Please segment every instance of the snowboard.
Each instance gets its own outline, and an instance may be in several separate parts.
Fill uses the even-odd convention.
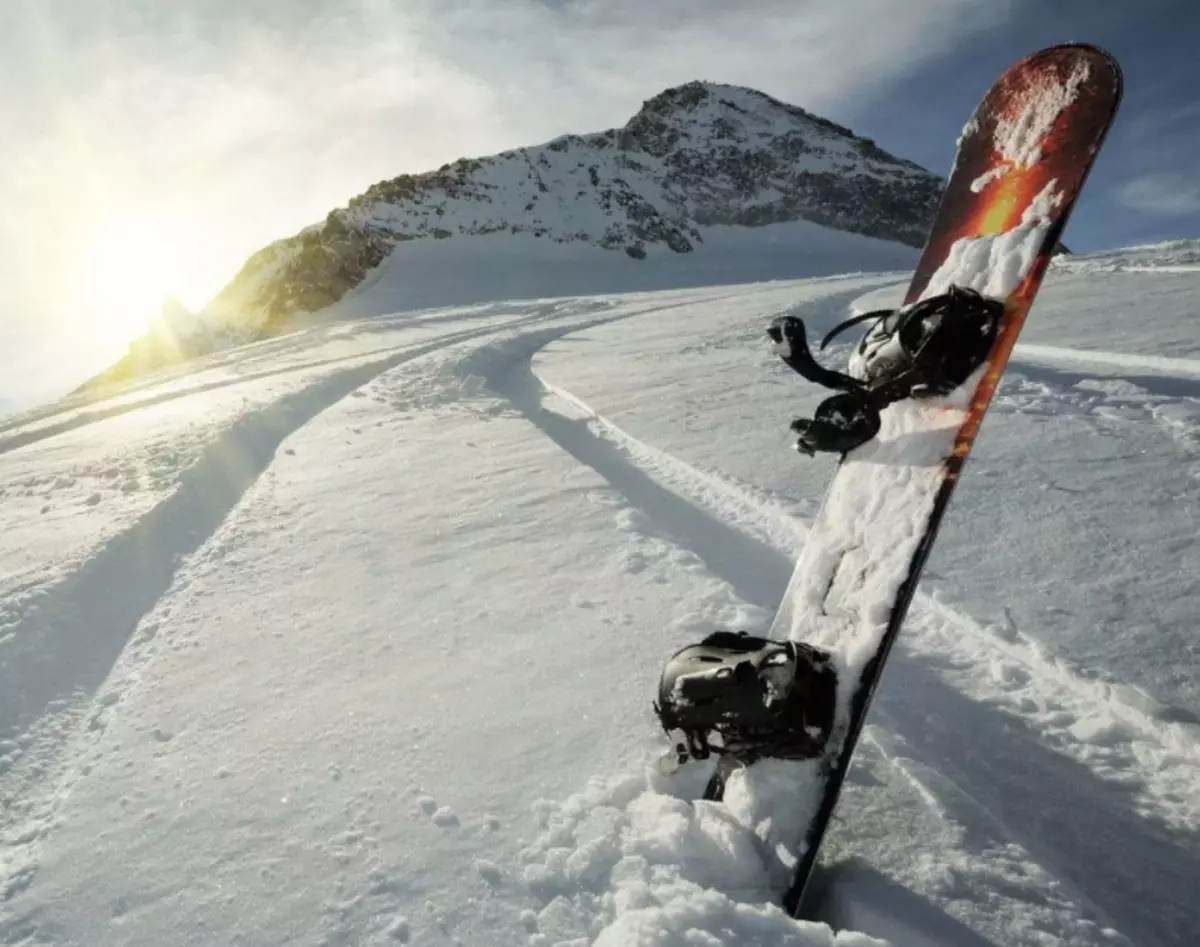
[[[743,767],[722,758],[705,798],[722,799],[757,831],[785,893],[784,907],[797,915],[875,691],[985,413],[1071,211],[1118,107],[1122,85],[1120,69],[1110,54],[1089,45],[1069,44],[1043,49],[1014,64],[993,84],[963,130],[954,164],[926,244],[904,300],[906,305],[962,286],[1004,303],[1004,313],[987,359],[962,385],[945,397],[901,400],[884,408],[878,436],[842,456],[767,637],[808,643],[830,652],[838,675],[833,731],[818,758],[804,760],[763,760]]]

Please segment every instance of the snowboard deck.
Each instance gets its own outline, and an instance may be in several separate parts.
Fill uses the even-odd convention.
[[[884,409],[879,436],[842,457],[768,634],[772,638],[805,641],[831,652],[839,677],[833,733],[821,758],[801,761],[766,760],[743,767],[722,763],[710,782],[705,798],[718,799],[736,791],[739,811],[756,829],[786,890],[784,907],[797,915],[875,691],[968,454],[1069,215],[1118,107],[1123,83],[1117,62],[1104,51],[1082,43],[1045,48],[1012,65],[990,88],[963,131],[953,169],[904,302],[908,304],[962,285],[1004,302],[1006,312],[986,363],[953,393],[943,398],[901,401]],[[781,803],[781,785],[789,784],[793,798]]]

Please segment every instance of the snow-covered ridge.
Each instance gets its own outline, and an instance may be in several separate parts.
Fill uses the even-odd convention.
[[[599,264],[635,271],[703,248],[709,267],[728,255],[730,230],[746,235],[778,225],[820,226],[905,247],[920,248],[940,195],[943,180],[911,162],[895,157],[846,128],[749,88],[693,81],[655,96],[623,127],[584,135],[567,134],[544,144],[479,158],[463,158],[429,173],[404,175],[377,183],[316,223],[255,253],[200,315],[207,328],[202,333],[150,333],[113,367],[82,386],[88,390],[211,351],[270,336],[293,326],[298,315],[321,311],[374,281],[395,249],[439,245],[438,260],[449,258],[449,283],[462,284],[464,272],[476,278],[482,237],[488,244],[524,242],[513,255],[524,262],[509,279],[479,287],[479,299],[587,294],[589,280],[558,280],[548,287],[538,272],[559,271],[568,248],[585,252]],[[869,251],[847,269],[892,269],[897,261]],[[429,284],[427,251],[398,282]],[[777,278],[818,275],[799,259],[769,276]],[[424,287],[388,309],[413,308],[407,301]],[[445,298],[427,304],[462,303],[462,298]],[[673,285],[694,285],[693,276]]]
[[[86,393],[114,383],[141,376],[164,366],[186,361],[253,340],[254,335],[224,322],[207,318],[202,314],[191,312],[175,297],[168,297],[163,303],[159,314],[151,320],[145,332],[130,343],[126,355],[112,366],[85,382],[75,393]]]
[[[447,239],[462,235],[527,234],[553,242],[590,245],[641,260],[657,250],[688,254],[704,242],[704,227],[715,225],[755,226],[798,220],[920,247],[941,191],[941,179],[916,165],[893,156],[845,128],[750,89],[694,81],[652,97],[624,127],[585,135],[566,135],[539,146],[521,148],[484,158],[464,158],[430,173],[400,176],[374,185],[320,222],[257,252],[212,303],[208,313],[223,321],[268,334],[281,328],[297,313],[322,310],[358,284],[403,241]]]
[[[1200,269],[1200,238],[1173,240],[1073,256],[1061,256],[1054,258],[1052,265],[1058,270],[1071,273],[1092,272],[1113,272],[1142,269],[1168,270],[1173,268]]]

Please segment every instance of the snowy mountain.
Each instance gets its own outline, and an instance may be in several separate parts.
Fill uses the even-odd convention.
[[[209,307],[215,315],[272,333],[297,314],[328,307],[361,282],[400,242],[449,239],[465,235],[525,234],[556,243],[585,245],[622,253],[638,261],[654,251],[689,253],[704,243],[704,229],[715,225],[750,227],[801,220],[920,248],[940,194],[942,180],[914,164],[894,157],[845,128],[750,89],[694,81],[654,96],[624,127],[587,135],[567,135],[548,143],[479,159],[463,159],[428,174],[406,175],[378,183],[318,224],[256,253]]]
[[[361,286],[339,320],[198,359],[91,403],[75,398],[0,425],[0,944],[64,946],[387,944],[504,947],[724,944],[929,947],[1118,947],[1192,944],[1200,927],[1200,645],[1200,342],[1194,330],[1200,282],[1195,243],[1079,257],[1050,271],[991,409],[877,697],[826,847],[808,922],[784,917],[751,830],[737,811],[696,800],[706,774],[698,763],[668,778],[654,764],[668,746],[649,707],[664,657],[716,627],[767,628],[832,469],[788,450],[787,424],[824,396],[780,366],[762,335],[770,318],[789,311],[821,333],[855,310],[896,302],[906,279],[876,273],[746,284],[753,260],[725,286],[463,305],[387,318],[405,289],[383,277]],[[841,246],[843,273],[875,262],[876,242]]]
[[[434,171],[380,182],[315,224],[254,254],[204,311],[214,337],[239,342],[271,335],[296,324],[297,316],[326,309],[372,277],[400,246],[450,240],[436,255],[445,265],[440,284],[406,254],[389,261],[420,306],[463,301],[453,295],[465,280],[475,286],[497,253],[542,258],[545,270],[521,265],[522,282],[479,288],[478,299],[591,292],[594,282],[581,264],[624,270],[617,280],[628,285],[647,279],[636,264],[662,254],[700,254],[704,264],[676,269],[676,286],[703,281],[702,269],[724,259],[746,229],[800,222],[920,248],[940,195],[942,179],[834,123],[750,89],[695,81],[654,96],[624,127],[587,135],[566,135],[548,143],[476,159],[465,158]],[[154,361],[170,365],[183,355],[206,352],[150,340],[88,386],[132,376]],[[813,275],[814,264],[777,252],[771,277]],[[591,251],[573,256],[572,280],[564,276],[555,246]]]
[[[127,353],[112,366],[81,385],[79,391],[97,390],[131,378],[137,378],[163,367],[210,353],[215,350],[251,340],[248,335],[224,330],[223,324],[193,313],[176,298],[170,296],[163,303],[159,314],[151,320],[145,332],[130,343]]]

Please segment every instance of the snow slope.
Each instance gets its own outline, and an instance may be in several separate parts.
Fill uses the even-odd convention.
[[[195,356],[282,333],[382,279],[392,284],[388,312],[471,301],[585,294],[839,273],[831,264],[852,248],[863,266],[873,270],[913,265],[943,191],[942,179],[841,126],[749,88],[692,81],[654,96],[622,127],[584,135],[564,135],[549,142],[479,158],[463,158],[433,171],[382,180],[312,224],[257,251],[196,318],[173,309],[112,366],[82,385],[92,391]],[[728,279],[732,255],[738,276]]]
[[[654,96],[623,127],[585,135],[564,135],[550,142],[480,158],[463,158],[429,173],[404,175],[375,184],[321,221],[256,252],[204,311],[218,332],[273,334],[290,325],[296,315],[324,310],[360,284],[400,245],[445,242],[458,251],[460,277],[470,272],[478,246],[539,252],[542,245],[567,245],[600,269],[614,270],[610,256],[626,256],[625,272],[637,272],[627,264],[657,256],[692,253],[708,244],[711,230],[743,233],[763,226],[802,222],[919,248],[941,195],[942,179],[834,123],[748,88],[692,81]],[[520,267],[527,278],[537,269]]]
[[[786,422],[820,400],[771,356],[761,331],[772,316],[793,310],[817,330],[902,291],[886,274],[502,303],[330,324],[207,359],[92,406],[64,405],[0,428],[0,942],[16,944],[815,944],[980,945],[1189,944],[1200,930],[1200,693],[1198,659],[1200,352],[1187,320],[1200,302],[1200,274],[1148,268],[1052,272],[990,413],[874,708],[829,841],[807,923],[785,917],[741,809],[698,802],[704,771],[662,776],[653,764],[667,746],[648,706],[663,658],[713,627],[767,628],[832,467],[788,452]],[[386,307],[386,285],[361,293],[362,312]]]

